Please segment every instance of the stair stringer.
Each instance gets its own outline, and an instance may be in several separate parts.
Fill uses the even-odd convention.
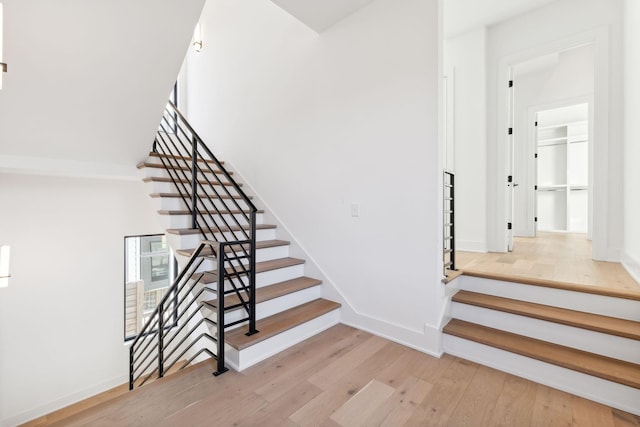
[[[275,211],[261,196],[227,158],[225,161],[225,168],[233,173],[244,185],[243,190],[254,197],[253,202],[265,208],[264,222],[277,225],[277,237],[290,242],[289,248],[291,257],[306,259],[305,270],[308,275],[321,279],[322,296],[327,299],[338,302],[342,305],[340,311],[339,323],[354,327],[436,357],[442,357],[442,324],[433,325],[425,324],[422,330],[401,325],[379,318],[358,311],[327,272],[321,267],[319,263],[302,244],[293,232],[288,228]],[[441,296],[444,303],[447,299],[444,289]]]

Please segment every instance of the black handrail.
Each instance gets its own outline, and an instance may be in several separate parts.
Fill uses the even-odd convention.
[[[218,375],[228,370],[225,365],[224,333],[226,328],[247,320],[243,319],[227,323],[225,319],[225,304],[226,286],[236,273],[232,267],[234,259],[227,255],[229,246],[251,244],[249,239],[229,242],[202,241],[152,314],[150,318],[133,341],[129,350],[129,389],[142,385],[154,378],[161,378],[185,356],[190,350],[204,339],[215,344],[215,349],[209,348],[206,343],[200,349],[181,365],[180,369],[185,367],[201,354],[205,353],[217,360],[217,368],[213,375]],[[216,294],[216,320],[204,318],[194,323],[195,316],[207,303],[202,301],[201,294],[213,290]],[[215,280],[215,290],[201,283],[202,278],[209,273],[199,272],[207,253],[214,254],[216,261]],[[216,328],[215,336],[205,332],[198,332],[198,328],[204,323]],[[174,317],[170,322],[164,323]]]
[[[246,322],[248,327],[247,335],[257,334],[255,300],[256,218],[257,208],[172,102],[168,102],[153,144],[153,149],[190,215],[191,229],[198,230],[203,240],[192,253],[187,263],[139,333],[130,348],[130,388],[143,384],[155,376],[161,378],[190,350],[203,339],[216,344],[215,351],[205,345],[179,368],[184,367],[203,353],[218,360],[215,376],[227,370],[224,363],[224,329]],[[206,318],[196,321],[196,315],[206,304],[200,296],[207,291],[216,292],[216,321]],[[224,297],[232,293],[240,300],[229,309],[243,308],[247,316],[226,324]],[[204,260],[212,256],[216,259],[217,268],[216,272],[200,272]],[[199,333],[198,328],[204,324],[215,327],[216,334]],[[214,273],[215,291],[202,283],[203,279]]]
[[[445,277],[448,276],[447,271],[456,271],[455,260],[455,217],[455,173],[445,170],[444,173],[444,198],[443,202],[444,212],[443,251],[444,273]]]

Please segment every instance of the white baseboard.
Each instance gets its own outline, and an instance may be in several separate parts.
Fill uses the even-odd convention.
[[[623,251],[621,258],[621,262],[623,266],[633,279],[640,284],[640,261],[634,259],[627,253]]]
[[[127,375],[123,375],[93,386],[57,399],[45,404],[21,413],[14,415],[10,415],[6,418],[0,421],[1,426],[6,427],[15,426],[56,411],[60,409],[96,395],[118,386],[128,383],[129,380]]]
[[[94,162],[87,162],[31,156],[0,155],[0,172],[5,173],[50,176],[56,176],[76,178],[86,178],[105,179],[128,180],[138,181],[137,171],[135,167],[130,164],[125,165],[112,163]]]
[[[468,252],[473,252],[484,253],[488,252],[487,243],[482,241],[471,241],[456,239],[456,250]]]

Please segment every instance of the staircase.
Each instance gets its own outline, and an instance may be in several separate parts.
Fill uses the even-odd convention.
[[[175,301],[194,299],[196,309],[185,309],[189,333],[197,336],[183,340],[200,340],[203,336],[207,342],[184,350],[183,359],[196,363],[207,355],[219,359],[218,373],[223,373],[225,364],[237,370],[242,370],[338,323],[340,304],[322,298],[322,281],[304,275],[305,260],[289,256],[289,242],[277,239],[277,225],[264,223],[264,210],[258,210],[228,167],[216,159],[175,107],[169,103],[151,153],[147,160],[138,164],[139,174],[148,187],[166,232],[167,242],[175,252],[180,271],[188,270],[183,289]],[[145,376],[156,375],[153,364],[132,378],[130,387],[144,381]],[[216,349],[210,346],[220,340],[224,345]],[[219,332],[218,324],[227,326]],[[186,348],[180,337],[175,339]],[[154,353],[149,358],[154,359],[158,356]]]
[[[626,291],[605,290],[601,288],[589,289],[559,282],[479,273],[466,272],[447,284],[447,292],[451,299],[448,316],[450,320],[443,329],[443,346],[445,352],[633,413],[640,416],[640,296]]]

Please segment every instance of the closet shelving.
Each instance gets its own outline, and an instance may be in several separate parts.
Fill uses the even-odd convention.
[[[538,230],[543,231],[587,232],[588,174],[588,155],[589,151],[588,124],[586,120],[545,126],[539,126],[537,130],[537,151],[538,155],[537,174],[537,180]]]

